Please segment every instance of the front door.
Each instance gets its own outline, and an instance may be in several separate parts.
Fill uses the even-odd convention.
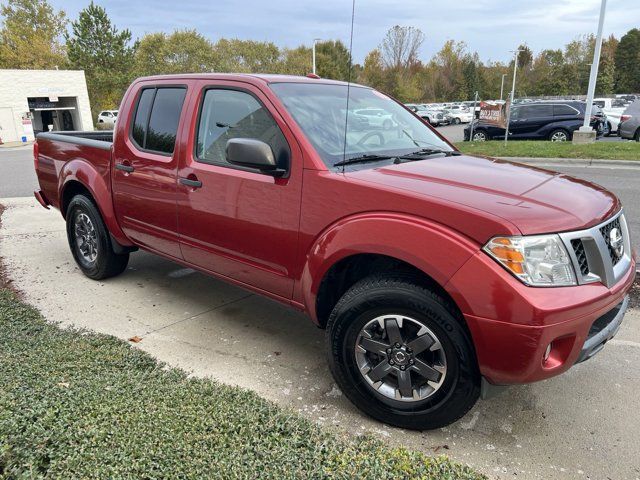
[[[193,134],[178,173],[178,222],[182,252],[185,260],[199,267],[262,290],[275,296],[290,299],[292,294],[299,222],[302,173],[301,153],[293,136],[273,106],[259,89],[248,84],[237,82],[218,82],[213,86],[203,82],[200,89],[199,111],[194,111],[192,119]],[[251,138],[265,142],[271,147],[279,167],[287,170],[287,174],[279,178],[253,169],[234,166],[226,161],[226,142],[233,138]]]
[[[177,258],[182,258],[177,235],[176,180],[179,150],[176,146],[176,139],[187,89],[183,86],[165,86],[161,84],[145,86],[138,91],[133,111],[127,112],[132,129],[128,131],[122,126],[116,133],[125,137],[114,152],[114,164],[112,168],[114,206],[119,223],[126,235],[137,244],[154,251]]]

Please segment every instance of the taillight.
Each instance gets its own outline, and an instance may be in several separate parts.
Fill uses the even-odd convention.
[[[39,158],[39,147],[37,142],[33,144],[33,150],[34,164],[34,168],[37,173],[39,166],[38,156]]]
[[[629,120],[633,117],[630,115],[622,115],[620,121],[621,123]]]

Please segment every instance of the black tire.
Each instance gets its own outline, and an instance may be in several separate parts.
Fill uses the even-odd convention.
[[[111,242],[110,236],[99,211],[92,200],[83,194],[75,196],[70,202],[66,214],[67,236],[71,252],[78,266],[87,277],[96,280],[100,280],[115,276],[121,273],[126,269],[129,259],[129,253],[118,254],[114,252]],[[95,232],[95,259],[89,260],[81,250],[75,221],[82,215],[87,216]]]
[[[398,427],[417,430],[424,430],[440,428],[450,424],[464,416],[475,405],[480,393],[480,379],[475,352],[468,332],[450,304],[432,291],[420,285],[410,275],[373,275],[358,282],[344,294],[331,313],[327,326],[326,336],[330,369],[337,383],[345,395],[362,411],[378,420]],[[358,367],[356,355],[356,343],[363,327],[376,317],[397,314],[416,320],[435,334],[441,345],[441,350],[446,358],[446,372],[439,388],[426,398],[415,400],[405,396],[405,401],[395,400],[378,392],[365,378]],[[415,379],[418,374],[410,372],[410,378]],[[413,382],[411,387],[414,397],[415,393]]]
[[[640,142],[640,127],[635,133],[635,134],[634,138],[636,142]]]
[[[460,125],[462,123],[460,118],[455,118],[453,121],[454,124],[456,125]]]
[[[471,141],[478,141],[482,142],[486,141],[490,141],[491,139],[490,135],[484,130],[479,129],[481,130],[474,130],[473,134],[473,138],[471,138]]]
[[[549,135],[549,141],[556,142],[563,142],[570,141],[571,139],[571,135],[567,130],[561,129],[554,129]],[[564,140],[559,140],[559,138],[564,138]],[[555,140],[553,139],[556,138]]]
[[[604,135],[605,137],[609,137],[613,135],[612,128],[612,126],[610,122],[607,122],[607,123]]]

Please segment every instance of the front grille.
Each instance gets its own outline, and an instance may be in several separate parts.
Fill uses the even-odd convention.
[[[581,239],[575,239],[571,240],[571,244],[575,253],[581,273],[586,276],[590,272],[587,258],[583,243]]]
[[[601,282],[606,286],[610,288],[621,280],[628,272],[632,262],[628,229],[624,214],[621,212],[614,217],[600,224],[584,230],[565,232],[559,234],[571,258],[576,274],[578,284],[587,284],[597,282]]]
[[[621,258],[616,253],[614,248],[612,247],[611,242],[610,234],[613,229],[617,228],[621,233],[622,231],[619,217],[614,220],[606,225],[600,228],[601,233],[607,246],[608,252],[613,265],[616,265]]]

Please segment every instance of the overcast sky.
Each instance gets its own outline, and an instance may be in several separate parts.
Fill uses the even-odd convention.
[[[421,52],[422,59],[429,59],[447,39],[463,40],[485,60],[505,60],[519,43],[527,43],[535,52],[547,48],[558,48],[580,35],[596,31],[601,0],[394,0],[356,0],[356,8],[353,53],[356,61],[362,62],[367,52],[378,46],[387,30],[395,24],[418,27],[425,33],[426,39]],[[280,46],[293,47],[303,44],[310,45],[313,38],[340,39],[348,45],[351,13],[351,0],[113,0],[96,0],[104,7],[118,28],[129,28],[135,36],[157,31],[171,32],[176,29],[194,28],[214,41],[221,37],[272,41]],[[609,0],[604,34],[614,34],[619,37],[631,28],[640,27],[640,0]],[[71,19],[75,19],[79,11],[87,5],[89,0],[50,0],[52,4],[65,10]]]

